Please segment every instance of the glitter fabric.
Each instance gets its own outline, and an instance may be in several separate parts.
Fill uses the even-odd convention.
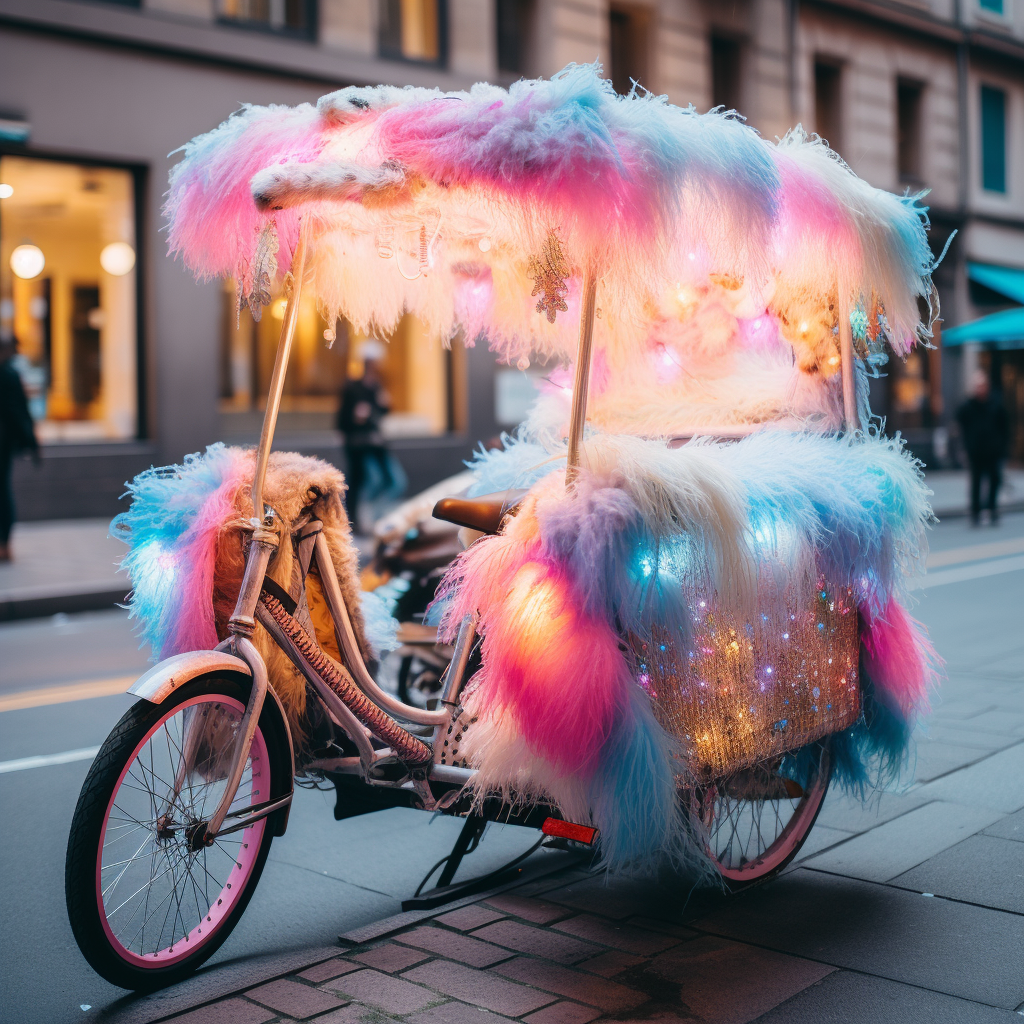
[[[853,725],[860,715],[858,614],[851,590],[820,585],[812,600],[797,601],[792,594],[775,598],[769,584],[759,588],[758,610],[751,623],[718,607],[712,601],[694,600],[695,626],[691,643],[682,646],[666,637],[635,645],[636,677],[650,696],[655,716],[666,730],[681,740],[691,776],[709,781],[782,754]]]

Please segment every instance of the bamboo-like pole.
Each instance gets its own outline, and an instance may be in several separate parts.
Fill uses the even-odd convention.
[[[592,271],[587,271],[584,278],[579,339],[578,343],[568,441],[567,484],[573,483],[579,467],[580,449],[586,418],[590,373],[592,357],[593,337],[596,302],[596,277]]]
[[[300,227],[299,239],[292,260],[290,275],[292,282],[288,298],[273,370],[258,450],[256,467],[251,492],[255,520],[259,523],[264,517],[263,494],[264,483],[282,398],[284,384],[296,327],[305,266],[307,242],[307,222],[304,218]]]
[[[861,428],[857,406],[856,381],[852,332],[849,311],[845,303],[840,303],[839,330],[844,416],[846,431],[855,431]]]

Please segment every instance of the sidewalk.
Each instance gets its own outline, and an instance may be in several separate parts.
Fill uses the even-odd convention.
[[[107,535],[109,523],[105,518],[18,523],[11,541],[15,560],[9,564],[0,564],[0,621],[106,608],[124,600],[128,589],[127,578],[116,569],[127,548]],[[939,520],[967,516],[967,475],[964,470],[928,472],[927,481],[934,493],[933,506]],[[1006,472],[999,505],[1006,510],[1024,510],[1024,470],[1012,469]],[[366,556],[372,543],[368,538],[358,538],[357,542]]]
[[[5,621],[108,608],[126,599],[129,588],[128,576],[118,571],[118,564],[128,550],[124,544],[108,535],[109,519],[82,519],[16,523],[12,541],[14,560],[9,564],[0,563],[0,621]],[[361,549],[371,543],[367,538],[356,538]]]

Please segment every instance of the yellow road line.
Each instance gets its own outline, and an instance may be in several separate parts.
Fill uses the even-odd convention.
[[[1014,538],[941,551],[932,552],[927,558],[927,568],[931,569],[985,559],[1024,553],[1024,538]]]
[[[137,679],[138,674],[119,677],[64,685],[0,695],[0,712],[31,708],[100,697],[123,693]]]

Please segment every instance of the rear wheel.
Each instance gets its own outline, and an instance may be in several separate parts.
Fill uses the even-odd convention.
[[[719,781],[697,793],[698,811],[708,835],[707,852],[728,887],[737,891],[775,876],[795,857],[811,830],[823,803],[832,773],[831,747],[827,740],[813,747],[810,758],[802,759],[800,777],[787,770],[786,760],[751,767]]]
[[[141,700],[126,713],[102,746],[86,778],[73,819],[66,863],[66,898],[72,930],[83,955],[99,974],[114,984],[131,989],[151,989],[174,983],[192,973],[222,944],[240,918],[262,873],[273,835],[267,818],[204,844],[204,825],[217,807],[224,790],[239,727],[249,695],[250,680],[236,675],[202,676],[181,687],[159,706]],[[281,723],[270,709],[263,710],[230,815],[285,794],[289,772]]]

